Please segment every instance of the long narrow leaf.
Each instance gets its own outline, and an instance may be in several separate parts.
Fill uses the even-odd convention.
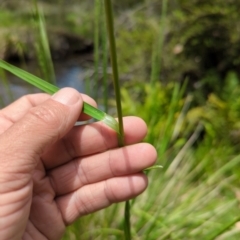
[[[112,6],[111,0],[105,0],[104,2],[106,19],[106,23],[109,42],[111,64],[112,66],[113,79],[114,87],[116,98],[117,111],[119,124],[119,137],[118,135],[119,146],[123,146],[124,144],[124,140],[123,121],[122,116],[121,99],[119,81],[118,68],[117,59],[117,55],[115,39],[114,32],[114,24]]]
[[[121,98],[119,80],[118,68],[117,59],[117,55],[115,39],[114,32],[114,24],[113,13],[112,4],[111,0],[104,0],[106,23],[109,42],[111,64],[112,66],[113,79],[117,109],[119,124],[119,130],[118,141],[119,147],[125,146],[124,145],[124,139],[123,122],[122,115]],[[130,210],[131,206],[129,201],[126,201],[125,205],[124,216],[124,227],[125,239],[127,240],[131,240],[131,223],[130,219],[131,215]]]
[[[59,90],[59,88],[45,81],[40,78],[33,75],[25,71],[6,62],[0,59],[0,67],[10,72],[25,81],[34,86],[47,93],[52,94],[53,94]],[[85,102],[84,101],[83,108],[83,112],[88,115],[100,121],[102,121],[107,125],[118,133],[119,133],[119,125],[117,121],[111,116],[100,110],[92,106]]]
[[[55,76],[53,63],[50,50],[46,27],[44,14],[43,13],[39,7],[37,1],[33,0],[35,9],[34,8],[34,13],[36,16],[35,26],[36,30],[36,37],[37,37],[35,45],[36,48],[39,65],[43,74],[43,78],[47,81],[53,84],[55,84],[56,80]]]

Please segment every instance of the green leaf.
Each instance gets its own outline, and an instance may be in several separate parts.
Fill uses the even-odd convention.
[[[152,166],[148,168],[144,169],[144,171],[148,171],[157,169],[161,169],[164,167],[160,165],[155,165],[153,166]]]
[[[59,88],[45,81],[40,78],[8,63],[0,59],[0,67],[10,72],[16,76],[43,91],[50,94],[53,94],[59,90]],[[111,128],[118,133],[119,133],[119,125],[115,118],[96,108],[92,106],[85,102],[83,104],[83,112],[88,115],[96,119],[97,120],[102,121]]]

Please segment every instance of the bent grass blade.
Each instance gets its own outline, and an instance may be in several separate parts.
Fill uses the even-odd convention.
[[[50,94],[53,94],[59,90],[59,88],[58,87],[47,82],[38,77],[34,76],[34,75],[27,72],[6,62],[0,59],[0,68],[2,68],[10,72],[16,76],[43,91]],[[97,120],[101,121],[111,128],[119,134],[119,125],[115,118],[96,108],[92,106],[85,102],[83,104],[83,112],[88,115]]]
[[[154,170],[158,169],[162,169],[164,167],[161,165],[156,165],[149,167],[143,170],[146,171]]]

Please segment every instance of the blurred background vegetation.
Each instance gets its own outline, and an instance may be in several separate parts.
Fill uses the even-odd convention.
[[[134,239],[240,239],[239,219],[240,137],[240,27],[240,0],[216,0],[212,1],[202,0],[114,0],[115,23],[119,70],[122,87],[123,110],[126,115],[138,115],[146,121],[150,130],[146,139],[157,148],[159,155],[158,163],[164,166],[163,170],[149,173],[150,185],[147,191],[133,202],[132,210],[133,232]],[[76,63],[88,70],[94,71],[94,52],[96,48],[94,37],[96,26],[96,16],[94,10],[96,1],[58,0],[37,0],[38,4],[44,12],[50,48],[54,64],[62,63],[81,57]],[[28,66],[32,64],[38,65],[38,54],[36,50],[36,35],[32,0],[0,0],[0,57],[12,63]],[[120,204],[86,217],[70,227],[65,239],[123,239],[122,226],[122,205]],[[104,40],[101,36],[98,43],[100,63],[103,56]],[[5,91],[0,93],[11,95],[10,90],[3,84]],[[103,29],[104,24],[102,20],[98,24],[99,30]],[[100,68],[98,74],[99,82],[103,75]],[[114,105],[110,97],[108,104]],[[1,101],[4,106],[4,96]]]

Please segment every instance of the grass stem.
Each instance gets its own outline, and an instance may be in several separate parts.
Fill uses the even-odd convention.
[[[162,8],[160,22],[159,27],[159,31],[157,35],[157,40],[155,44],[153,46],[152,57],[152,61],[151,80],[151,84],[154,84],[158,80],[160,76],[161,66],[161,59],[163,47],[164,39],[164,31],[166,19],[167,7],[168,0],[163,0],[162,3]]]
[[[103,15],[103,16],[101,19],[101,27],[102,25],[100,36],[102,43],[102,50],[103,54],[102,56],[103,60],[102,64],[103,72],[103,76],[104,96],[104,110],[107,114],[108,110],[108,96],[109,98],[108,89],[108,83],[107,79],[108,75],[107,71],[108,67],[108,52],[107,39],[107,35],[106,22],[104,18],[104,14]],[[103,4],[101,5],[102,9],[102,13],[106,13],[104,11],[104,6]]]
[[[101,11],[101,4],[100,0],[95,0],[94,5],[94,44],[94,73],[93,90],[94,88],[93,95],[96,100],[98,97],[98,93],[99,75],[99,39],[100,35],[99,26]]]
[[[54,68],[51,53],[49,44],[48,39],[46,27],[45,20],[43,12],[39,8],[38,4],[36,0],[34,0],[35,11],[34,13],[37,19],[35,23],[37,37],[35,45],[36,50],[39,64],[41,70],[43,75],[43,78],[47,81],[53,84],[56,84],[56,80]]]
[[[121,99],[119,81],[118,67],[117,60],[117,55],[115,39],[114,30],[114,26],[113,13],[111,0],[105,0],[105,13],[107,26],[109,43],[110,52],[112,69],[115,94],[117,107],[118,118],[119,124],[119,133],[118,137],[119,147],[124,146],[124,136],[123,125],[122,114]],[[124,225],[125,239],[127,240],[131,240],[131,233],[130,212],[130,202],[126,200],[125,207],[125,212],[124,216],[125,218]]]
[[[218,232],[208,238],[207,240],[212,240],[216,239],[221,236],[221,235],[232,227],[238,222],[240,221],[240,217],[239,217],[235,219],[228,224]]]
[[[114,34],[114,27],[113,14],[111,0],[105,0],[105,11],[108,34],[110,52],[111,62],[112,68],[113,80],[115,92],[117,109],[119,125],[119,145],[120,147],[124,145],[124,138],[123,123],[122,116],[121,99],[120,90],[119,79],[118,68],[117,59],[116,46]]]

